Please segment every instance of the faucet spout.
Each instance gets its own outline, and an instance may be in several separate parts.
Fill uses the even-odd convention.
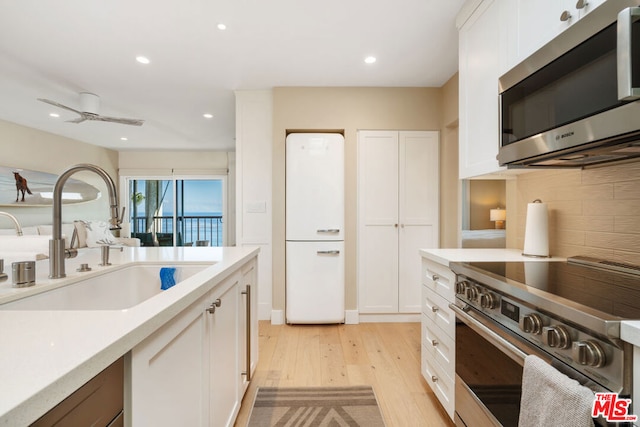
[[[69,250],[65,249],[64,239],[62,239],[62,217],[61,213],[62,203],[62,191],[65,184],[70,176],[79,171],[90,171],[95,173],[102,178],[106,185],[109,195],[111,229],[119,229],[120,222],[117,192],[114,182],[107,172],[98,166],[90,164],[79,164],[70,167],[59,176],[54,186],[53,197],[53,222],[52,239],[49,244],[49,264],[50,268],[49,275],[50,279],[62,278],[66,276],[65,269],[65,258],[75,256],[75,250]]]
[[[6,212],[4,212],[0,211],[0,216],[5,216],[12,220],[14,224],[16,231],[17,236],[22,236],[23,232],[19,223],[16,217]]]

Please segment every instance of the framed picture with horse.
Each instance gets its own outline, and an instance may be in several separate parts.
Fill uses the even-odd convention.
[[[52,205],[54,185],[58,177],[54,174],[11,167],[0,166],[0,206],[37,206]],[[65,184],[62,195],[63,203],[80,203],[96,199],[100,196],[100,192],[96,187],[77,179],[69,178]]]

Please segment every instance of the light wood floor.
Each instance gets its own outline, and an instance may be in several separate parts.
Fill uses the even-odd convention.
[[[242,404],[236,423],[237,427],[246,426],[257,386],[325,386],[372,385],[377,396],[387,427],[427,427],[454,426],[448,416],[439,404],[420,373],[420,323],[367,323],[356,325],[272,325],[267,321],[260,321],[259,362]]]

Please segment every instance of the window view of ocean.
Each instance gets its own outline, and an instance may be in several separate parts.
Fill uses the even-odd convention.
[[[134,180],[130,182],[131,206],[131,231],[142,240],[143,246],[157,244],[164,246],[173,245],[174,219],[174,212],[176,212],[175,237],[175,245],[180,246],[224,246],[223,234],[222,201],[222,180],[161,180],[157,181]],[[153,218],[147,218],[146,210],[155,212]],[[150,235],[151,230],[155,231],[156,241]],[[147,223],[152,220],[153,224]]]

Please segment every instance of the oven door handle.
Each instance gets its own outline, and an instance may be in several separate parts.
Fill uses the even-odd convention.
[[[499,349],[505,354],[520,365],[524,367],[524,359],[529,354],[534,354],[550,364],[550,357],[534,347],[510,335],[489,322],[479,317],[472,312],[466,311],[453,303],[449,303],[449,307],[456,313],[457,318],[463,322],[483,338]]]

